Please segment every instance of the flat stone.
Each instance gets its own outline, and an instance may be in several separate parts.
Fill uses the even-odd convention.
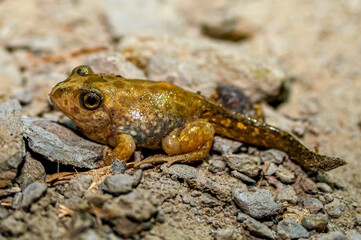
[[[333,190],[332,189],[328,184],[324,183],[317,183],[317,185],[318,189],[322,191],[322,192],[331,193]]]
[[[252,218],[250,216],[244,213],[240,212],[237,214],[237,221],[241,222],[241,223],[245,221],[246,220]]]
[[[92,182],[92,176],[90,175],[80,175],[70,180],[69,184],[65,192],[64,191],[64,196],[68,198],[81,197],[83,196],[84,192],[88,189]]]
[[[132,191],[133,189],[134,179],[132,176],[125,174],[117,174],[119,175],[110,176],[106,177],[103,184],[102,185],[102,190],[106,192],[108,192],[114,195],[118,195],[128,193]]]
[[[322,202],[315,198],[309,197],[308,197],[303,200],[303,204],[304,208],[305,208],[310,211],[309,212],[314,214],[319,212],[323,207],[323,206]]]
[[[302,224],[306,229],[310,231],[315,230],[318,232],[323,232],[326,228],[328,223],[328,219],[327,215],[323,214],[309,214],[311,215],[304,216],[302,220]]]
[[[260,161],[259,157],[251,156],[247,154],[232,154],[224,156],[224,158],[227,164],[231,169],[236,170],[247,175],[249,177],[254,177],[258,176],[260,169],[259,165]]]
[[[280,179],[281,182],[286,183],[291,183],[295,182],[296,178],[295,174],[291,171],[287,169],[282,166],[279,166],[275,174],[276,174],[277,178]]]
[[[339,199],[335,199],[330,203],[325,205],[324,208],[325,212],[331,217],[335,218],[339,218],[342,214],[346,207],[344,203],[342,203]]]
[[[353,230],[348,231],[346,235],[347,236],[347,240],[361,240],[361,233],[360,233],[355,229],[351,229]]]
[[[182,179],[191,179],[189,180],[195,179],[198,171],[196,168],[183,164],[174,164],[169,167],[167,167],[165,163],[161,167],[161,169],[164,173],[172,175],[175,175],[177,178]]]
[[[290,239],[307,238],[309,237],[309,233],[308,232],[303,226],[299,224],[292,218],[286,218],[284,219],[278,223],[277,230],[279,236],[283,239]]]
[[[247,184],[247,183],[250,184],[255,184],[256,182],[256,181],[246,175],[239,172],[235,170],[231,172],[231,175],[236,178]]]
[[[56,123],[43,119],[37,119],[25,117],[22,117],[22,121],[24,125],[24,137],[27,139],[29,146],[33,151],[42,155],[47,159],[53,162],[57,162],[68,165],[93,169],[98,167],[103,158],[104,145],[99,144],[88,140],[78,135],[72,130]]]
[[[282,163],[286,157],[286,153],[283,152],[278,150],[272,149],[268,149],[270,150],[262,151],[260,153],[260,157],[262,161],[262,163],[265,163],[266,161],[270,161],[278,165]]]
[[[291,204],[296,204],[298,202],[298,198],[295,191],[292,186],[287,186],[277,194],[277,200],[281,202],[287,202]]]
[[[244,221],[243,224],[246,230],[247,230],[253,235],[257,237],[260,237],[270,239],[276,239],[275,237],[275,233],[265,225],[260,222],[256,221],[255,219],[249,218]]]
[[[38,199],[43,195],[47,188],[47,185],[43,183],[37,182],[30,184],[22,193],[22,197],[20,205],[20,207],[25,208],[29,207],[32,203]]]
[[[23,128],[22,124],[20,120],[21,114],[21,108],[20,104],[17,100],[13,99],[6,102],[0,104],[0,169],[0,188],[3,188],[11,184],[15,178],[18,170],[17,169],[19,165],[22,161],[25,155],[25,146],[23,138]]]
[[[241,209],[244,212],[248,214],[252,217],[258,219],[274,215],[279,209],[279,205],[274,201],[271,193],[269,190],[261,189],[257,189],[255,192],[251,193],[236,191],[233,194],[233,198],[236,203]]]

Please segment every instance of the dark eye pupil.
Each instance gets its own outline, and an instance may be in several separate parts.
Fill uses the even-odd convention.
[[[80,68],[76,71],[78,75],[81,75],[82,73],[82,68],[81,70]]]
[[[86,100],[86,104],[90,105],[91,106],[96,104],[97,102],[97,97],[93,95],[89,95]]]

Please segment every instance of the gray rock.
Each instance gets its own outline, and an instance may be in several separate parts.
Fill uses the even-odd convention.
[[[225,170],[226,166],[225,162],[221,160],[212,160],[210,163],[209,168],[208,166],[209,171],[213,172],[214,173],[221,172]]]
[[[318,240],[350,240],[348,239],[347,239],[346,235],[340,231],[335,231],[337,232],[332,232],[325,234],[324,234],[321,236],[316,239]]]
[[[236,239],[236,235],[234,230],[232,229],[221,229],[214,232],[214,239],[217,240],[234,240]]]
[[[284,219],[278,223],[277,230],[279,236],[283,239],[290,239],[307,238],[309,237],[309,233],[307,231],[303,226],[299,224],[292,218],[286,218]]]
[[[298,202],[298,198],[295,191],[292,186],[287,186],[277,194],[277,200],[281,202],[287,202],[292,204],[296,204]]]
[[[0,103],[0,166],[0,188],[3,188],[11,184],[11,183],[15,178],[17,173],[17,169],[19,165],[22,161],[25,154],[25,146],[23,138],[23,131],[22,124],[20,120],[21,114],[21,107],[18,101],[13,99],[3,103]]]
[[[77,135],[74,131],[53,122],[43,119],[38,119],[23,117],[22,121],[24,125],[24,135],[28,142],[29,146],[33,151],[42,155],[49,160],[68,165],[72,165],[78,167],[93,168],[97,168],[103,157],[104,146],[88,140]]]
[[[118,161],[117,159],[113,159],[112,163],[111,168],[110,168],[112,172],[114,175],[119,174],[124,174],[127,169],[127,167],[125,161]]]
[[[278,150],[272,149],[268,149],[270,150],[262,151],[260,153],[260,157],[262,161],[262,163],[265,163],[266,161],[270,161],[274,163],[279,165],[280,164],[283,162],[286,156],[287,155],[283,152]]]
[[[278,168],[276,164],[272,162],[271,162],[266,172],[266,175],[272,175],[276,173],[274,172],[276,172]]]
[[[208,194],[204,193],[199,197],[199,202],[203,204],[205,206],[210,207],[214,207],[220,204],[219,203],[215,198]]]
[[[134,181],[132,187],[135,188],[139,185],[142,179],[143,173],[144,172],[140,169],[138,169],[133,175]]]
[[[233,198],[236,203],[241,209],[244,212],[248,214],[252,217],[258,219],[274,215],[279,209],[279,205],[274,201],[271,193],[269,190],[261,189],[257,189],[257,191],[252,193],[248,193],[237,191],[234,192]]]
[[[260,169],[259,165],[260,161],[259,157],[251,156],[247,154],[233,154],[229,155],[223,156],[227,164],[231,169],[236,170],[240,172],[245,174],[250,177],[256,177],[259,173]]]
[[[182,179],[188,179],[192,180],[195,179],[198,171],[196,168],[183,164],[174,164],[169,167],[167,167],[165,163],[161,167],[161,169],[164,173],[172,175],[175,175],[177,178]]]
[[[307,193],[311,194],[315,194],[318,193],[318,189],[316,183],[312,180],[309,178],[305,177],[305,179],[304,177],[300,183],[301,188]]]
[[[311,214],[303,217],[302,221],[302,225],[308,230],[310,231],[315,230],[318,232],[323,232],[326,228],[328,223],[328,219],[327,215],[323,214]]]
[[[245,221],[246,220],[252,218],[250,216],[244,213],[240,212],[237,214],[237,221],[241,222],[241,223]]]
[[[36,181],[43,181],[45,177],[46,173],[45,174],[45,169],[41,162],[31,157],[30,153],[27,153],[26,155],[24,164],[21,170],[21,173],[17,180],[17,182],[21,184],[22,189],[25,189],[27,186]]]
[[[66,191],[64,192],[64,196],[68,198],[78,197],[82,197],[85,191],[88,189],[92,182],[92,176],[90,175],[80,175],[70,180],[69,184],[67,187]]]
[[[265,225],[251,218],[244,220],[243,224],[246,230],[247,230],[253,235],[257,237],[260,237],[270,239],[275,239],[275,233]]]
[[[213,147],[212,145],[213,150],[214,150],[222,154],[223,155],[231,154],[237,151],[242,145],[242,143],[241,142],[228,139],[220,137],[221,136],[215,136],[214,138]]]
[[[317,213],[323,208],[323,204],[318,199],[310,197],[308,197],[303,200],[303,204],[304,208],[305,208],[311,212],[309,213],[313,213],[313,214]]]
[[[295,174],[291,171],[285,168],[281,165],[282,166],[279,166],[275,174],[281,182],[286,183],[291,183],[295,182],[296,178]]]
[[[357,214],[356,212],[354,219],[355,217],[355,223],[357,226],[361,226],[361,214]]]
[[[110,176],[106,177],[103,184],[102,185],[102,190],[106,192],[108,192],[114,195],[116,195],[128,193],[132,191],[133,189],[134,179],[132,176],[124,174],[120,174],[118,175]]]
[[[0,233],[4,233],[8,235],[9,234],[16,237],[22,234],[26,231],[27,227],[27,225],[23,222],[15,219],[14,216],[9,216],[9,217],[5,219],[0,222]]]
[[[241,173],[235,170],[231,172],[231,175],[236,178],[240,180],[245,183],[254,184],[256,183],[256,181],[249,177],[244,174]]]
[[[317,185],[318,189],[322,191],[322,192],[331,193],[333,190],[332,189],[328,184],[324,183],[317,183]]]
[[[0,81],[1,85],[0,92],[0,96],[11,96],[17,89],[18,91],[21,86],[22,82],[22,77],[21,73],[17,64],[16,57],[13,56],[13,53],[10,53],[3,48],[1,48],[0,51],[0,67],[1,65],[0,74]]]
[[[30,184],[22,193],[22,197],[20,207],[25,208],[29,207],[32,203],[38,199],[43,195],[47,188],[47,185],[43,183],[37,182]]]
[[[342,214],[342,213],[345,209],[345,204],[343,203],[338,199],[334,199],[331,203],[325,205],[324,208],[325,212],[330,216],[334,218],[339,218]]]

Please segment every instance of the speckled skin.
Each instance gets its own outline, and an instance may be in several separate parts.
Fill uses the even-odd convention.
[[[214,133],[233,139],[260,146],[282,150],[307,170],[316,171],[321,170],[326,171],[345,164],[343,160],[316,154],[305,147],[293,136],[281,130],[256,120],[231,111],[208,101],[201,95],[187,91],[170,83],[122,78],[118,75],[94,74],[88,66],[79,66],[73,70],[72,74],[64,81],[56,85],[50,93],[50,98],[55,107],[65,113],[80,129],[86,136],[93,140],[110,146],[115,149],[105,152],[104,161],[107,166],[114,158],[127,161],[138,146],[153,149],[163,149],[168,155],[156,155],[134,165],[135,167],[145,163],[166,162],[170,165],[175,162],[191,162],[203,159],[208,153],[212,145]],[[87,109],[82,102],[84,93],[95,93],[102,99],[95,109]]]

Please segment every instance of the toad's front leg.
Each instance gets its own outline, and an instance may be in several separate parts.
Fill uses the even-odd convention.
[[[170,156],[162,155],[158,155],[150,157],[138,163],[129,163],[128,166],[138,167],[139,166],[146,163],[159,163],[168,162],[167,166],[177,162],[188,163],[204,159],[207,155],[212,145],[214,135],[215,131],[212,125],[205,120],[200,119],[193,122],[186,124],[183,128],[178,128],[169,133],[162,141],[162,149]]]
[[[110,145],[114,146],[116,147],[112,150],[108,147],[105,148],[104,153],[104,162],[105,166],[111,165],[113,160],[113,159],[117,159],[119,161],[127,161],[131,156],[134,152],[136,148],[136,144],[134,138],[131,136],[127,134],[123,133],[120,134],[115,136],[113,136],[108,140]]]

